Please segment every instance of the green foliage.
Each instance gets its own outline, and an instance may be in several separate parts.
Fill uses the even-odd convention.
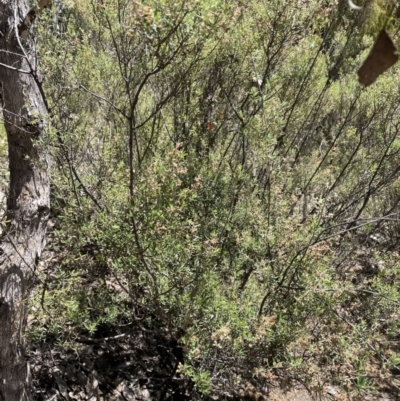
[[[210,373],[207,371],[201,371],[197,372],[189,365],[181,365],[179,368],[179,372],[191,378],[192,379],[197,390],[200,394],[206,396],[210,394],[211,390],[211,386]]]
[[[53,210],[56,224],[52,247],[56,255],[56,276],[39,289],[31,304],[38,323],[32,325],[31,334],[40,337],[50,332],[66,341],[83,331],[94,332],[102,324],[140,321],[146,328],[161,327],[179,337],[186,350],[183,373],[191,377],[200,393],[207,394],[225,386],[222,372],[238,384],[241,379],[261,383],[283,368],[288,377],[295,377],[317,390],[328,380],[338,383],[347,391],[362,391],[376,383],[378,361],[392,361],[379,373],[388,378],[390,366],[398,365],[385,341],[397,331],[400,269],[397,261],[399,184],[398,153],[398,106],[400,98],[395,69],[379,79],[378,84],[364,91],[357,84],[354,71],[368,53],[369,36],[359,42],[351,35],[357,24],[333,2],[283,2],[171,1],[123,2],[111,0],[99,3],[78,1],[67,3],[57,32],[50,14],[39,35],[43,55],[41,69],[46,71],[46,91],[54,116]],[[234,375],[233,366],[243,369]]]
[[[396,26],[397,25],[393,14],[396,9],[396,2],[389,0],[380,0],[376,1],[369,1],[366,6],[364,11],[365,15],[365,19],[361,28],[363,34],[368,35],[377,36],[380,30],[386,27]]]

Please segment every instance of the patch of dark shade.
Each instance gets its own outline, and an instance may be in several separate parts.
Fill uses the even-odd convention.
[[[384,28],[379,34],[373,47],[370,53],[359,70],[358,71],[359,82],[365,86],[368,86],[375,82],[377,78],[391,67],[397,62],[399,57],[397,53],[397,49],[392,40]]]

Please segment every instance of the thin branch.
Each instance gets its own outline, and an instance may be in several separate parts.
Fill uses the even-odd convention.
[[[26,55],[24,54],[17,53],[6,50],[0,49],[0,52],[5,53],[9,55],[12,55],[21,57],[26,58]]]
[[[21,70],[17,68],[13,67],[10,66],[2,63],[0,63],[0,67],[1,66],[8,69],[21,73],[26,74],[32,74],[32,71]]]
[[[121,114],[121,115],[127,119],[129,118],[123,111],[110,101],[107,99],[93,92],[83,85],[84,84],[78,83],[79,87],[83,89],[90,94],[96,98],[107,103],[108,104],[115,110]]]

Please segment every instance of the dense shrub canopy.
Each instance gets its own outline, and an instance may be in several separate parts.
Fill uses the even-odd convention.
[[[57,279],[47,280],[45,273],[30,305],[35,318],[29,332],[34,339],[56,334],[61,341],[73,341],[78,332],[95,332],[100,325],[133,322],[148,330],[161,329],[178,336],[185,349],[185,363],[179,369],[193,379],[201,395],[216,392],[245,378],[258,386],[276,376],[297,378],[316,391],[328,382],[339,384],[346,392],[357,392],[381,383],[400,362],[393,346],[398,339],[400,266],[398,262],[400,181],[400,89],[396,66],[369,88],[360,87],[355,73],[367,55],[377,33],[386,23],[395,33],[397,27],[382,10],[388,9],[381,1],[357,13],[347,8],[347,2],[303,0],[230,1],[220,0],[68,1],[44,14],[37,34],[41,49],[40,70],[45,72],[44,85],[53,118],[49,139],[53,155],[52,200],[54,231],[51,246]]]

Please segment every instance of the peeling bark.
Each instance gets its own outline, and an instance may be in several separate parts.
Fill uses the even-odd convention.
[[[19,37],[18,30],[29,11],[28,0],[2,0],[0,4],[0,91],[4,122],[7,133],[9,156],[10,182],[7,204],[7,221],[4,233],[0,242],[0,401],[25,401],[31,399],[29,392],[29,371],[23,334],[26,324],[28,298],[37,263],[45,243],[45,237],[49,208],[48,160],[44,143],[41,139],[46,122],[47,111],[45,101],[39,86],[37,75],[31,66],[36,66],[36,51],[32,41],[24,41]]]

